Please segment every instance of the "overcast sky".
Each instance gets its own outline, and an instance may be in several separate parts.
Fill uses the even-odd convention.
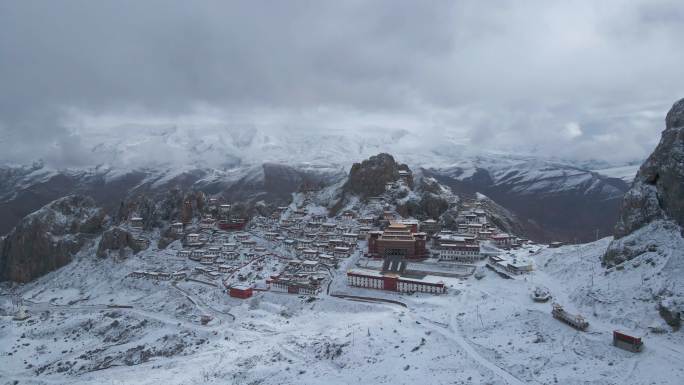
[[[684,97],[684,4],[680,1],[412,1],[363,2],[349,1],[58,1],[0,0],[0,160],[4,163],[30,162],[38,157],[59,166],[91,165],[102,161],[94,148],[104,131],[115,138],[135,127],[136,135],[143,135],[163,124],[201,136],[203,121],[228,132],[237,129],[267,130],[271,136],[314,135],[331,130],[367,135],[374,130],[409,130],[417,139],[437,144],[447,139],[480,150],[503,150],[582,160],[597,159],[619,162],[642,159],[653,149],[664,126],[664,115],[675,100]]]

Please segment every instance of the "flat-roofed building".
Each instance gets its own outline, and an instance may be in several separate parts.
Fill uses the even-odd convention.
[[[176,222],[172,224],[171,227],[172,232],[176,234],[177,235],[182,235],[184,231],[184,224],[181,222]]]
[[[134,228],[142,228],[144,224],[144,222],[143,218],[138,216],[135,216],[130,218],[130,226]]]
[[[436,220],[432,219],[428,219],[426,220],[421,222],[420,225],[420,231],[424,232],[430,236],[431,236],[437,233],[441,230],[441,225]]]
[[[347,258],[350,254],[350,247],[338,246],[333,249],[333,253],[334,257],[341,258]]]
[[[301,254],[304,259],[312,260],[316,259],[318,255],[318,251],[314,249],[304,249]]]
[[[295,276],[272,276],[269,282],[271,290],[277,292],[281,292],[299,295],[316,295],[320,290],[320,281],[304,278],[299,278]]]
[[[439,255],[440,260],[452,261],[467,262],[471,263],[481,259],[480,248],[478,245],[462,244],[451,244],[445,243],[440,246]]]
[[[491,239],[496,246],[499,247],[503,248],[507,248],[511,247],[514,243],[515,238],[512,236],[508,234],[504,233],[501,233],[497,234],[492,234]]]
[[[251,287],[238,285],[240,286],[234,286],[230,287],[229,292],[230,297],[244,299],[251,297],[253,294],[253,290]]]
[[[398,223],[402,224],[408,227],[412,233],[414,233],[418,232],[419,228],[419,223],[417,220],[411,219],[407,219],[403,220],[400,220]]]
[[[313,272],[317,270],[318,266],[318,262],[313,260],[304,260],[301,265],[302,270],[306,272]]]
[[[352,269],[347,272],[347,282],[349,286],[391,291],[396,291],[402,293],[410,293],[414,292],[436,294],[443,294],[447,292],[446,286],[442,280],[434,276],[410,277],[392,273],[384,273],[372,270],[360,269]]]

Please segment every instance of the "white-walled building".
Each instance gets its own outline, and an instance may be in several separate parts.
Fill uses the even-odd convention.
[[[440,260],[466,262],[472,263],[481,259],[480,248],[478,245],[461,244],[441,244],[439,251],[439,256]]]
[[[414,292],[436,294],[443,294],[448,291],[443,281],[433,276],[426,276],[422,278],[412,278],[404,277],[394,274],[383,274],[375,270],[357,269],[347,271],[347,282],[349,286],[401,292],[402,293],[410,293]]]

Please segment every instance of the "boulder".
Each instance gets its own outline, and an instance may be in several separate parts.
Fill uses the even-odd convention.
[[[677,306],[677,304],[674,300],[670,299],[666,299],[661,301],[658,305],[658,310],[660,315],[667,324],[677,331],[681,325],[681,312]]]
[[[124,255],[127,248],[136,253],[141,250],[140,249],[135,241],[135,237],[129,232],[119,227],[114,227],[104,232],[100,239],[96,255],[101,258],[106,257],[109,251],[113,250],[118,251],[120,255]]]

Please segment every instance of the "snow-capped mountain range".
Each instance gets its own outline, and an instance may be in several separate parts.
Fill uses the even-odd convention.
[[[271,189],[270,193],[285,200],[303,179],[319,183],[332,183],[345,177],[352,163],[381,152],[388,152],[415,170],[423,169],[429,174],[460,193],[484,193],[513,212],[545,229],[545,233],[533,235],[544,240],[588,240],[594,238],[597,228],[600,234],[611,233],[619,201],[628,187],[629,166],[616,170],[614,165],[586,162],[579,166],[567,161],[543,159],[532,156],[490,152],[484,153],[451,139],[438,143],[420,138],[405,130],[374,130],[353,135],[340,131],[313,134],[295,131],[275,135],[268,131],[246,127],[239,129],[208,125],[200,127],[132,126],[113,127],[118,134],[113,138],[110,130],[92,132],[81,139],[81,146],[90,150],[88,155],[102,163],[94,167],[54,168],[38,162],[30,166],[8,166],[0,169],[0,213],[4,214],[0,224],[0,233],[6,233],[25,215],[68,193],[77,192],[93,196],[99,204],[113,206],[132,192],[173,187],[202,189],[210,193],[223,192],[230,199],[257,201],[264,198],[264,190]],[[566,224],[561,214],[549,214],[549,210],[564,210],[570,206],[580,211],[580,221]],[[586,168],[592,166],[607,169],[606,174]],[[283,189],[282,177],[291,181]],[[545,203],[542,208],[536,204],[541,198]]]

